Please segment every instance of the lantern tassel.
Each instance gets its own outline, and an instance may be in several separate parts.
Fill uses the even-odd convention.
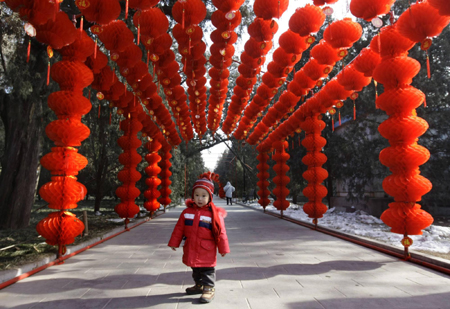
[[[80,34],[83,30],[83,26],[84,20],[83,16],[81,16],[80,21],[80,30],[79,28],[80,32]]]
[[[428,79],[431,79],[430,66],[429,56],[427,51],[426,51],[427,67],[427,73]]]
[[[97,42],[98,38],[95,39],[94,52],[94,59],[98,58],[97,57],[97,52],[98,40]]]
[[[188,45],[189,51],[188,52],[190,56],[191,54],[191,37],[189,37],[189,41]]]
[[[381,33],[379,32],[377,36],[378,44],[378,50],[380,54],[381,52]]]
[[[140,43],[140,24],[138,24],[137,39],[137,45],[141,44]]]
[[[280,19],[280,1],[278,1],[278,19]]]
[[[109,118],[109,125],[111,125],[112,114],[110,109]]]
[[[353,101],[353,120],[356,120],[356,110],[355,101]]]
[[[184,31],[185,23],[185,10],[183,7],[182,14],[182,28]]]
[[[88,96],[89,102],[91,99],[91,89],[89,89]]]
[[[47,77],[46,83],[47,87],[49,85],[50,75],[50,65],[51,67],[50,63],[50,59],[48,62]]]
[[[332,116],[332,132],[334,132],[334,116]]]
[[[339,110],[338,113],[339,126],[341,126],[341,115]]]
[[[27,53],[27,58],[26,62],[28,63],[30,58],[31,44],[31,40],[30,38],[28,42]]]
[[[126,0],[125,13],[125,19],[129,18],[128,17],[129,4],[129,0]]]

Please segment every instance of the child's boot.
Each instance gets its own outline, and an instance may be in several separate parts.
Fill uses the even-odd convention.
[[[210,286],[204,286],[202,295],[200,299],[200,302],[203,303],[208,303],[212,301],[214,299],[215,291],[214,287]]]
[[[203,286],[200,284],[195,284],[194,286],[190,287],[189,287],[185,290],[188,295],[201,294],[203,293]]]

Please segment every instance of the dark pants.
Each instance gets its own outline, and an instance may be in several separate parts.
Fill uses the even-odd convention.
[[[229,201],[232,206],[232,198],[226,197],[227,201],[227,206],[229,203]]]
[[[215,268],[213,267],[199,267],[197,268],[192,268],[193,271],[192,276],[196,284],[199,284],[205,286],[209,286],[214,287],[215,285],[215,277],[216,279],[215,272]]]

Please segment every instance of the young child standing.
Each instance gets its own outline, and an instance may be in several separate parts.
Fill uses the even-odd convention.
[[[185,200],[187,208],[182,212],[173,232],[168,245],[172,250],[176,250],[179,246],[182,240],[186,240],[183,247],[183,256],[182,260],[184,264],[191,267],[193,271],[192,275],[195,285],[186,289],[186,293],[190,295],[197,294],[202,294],[199,302],[208,303],[213,300],[215,292],[215,269],[217,257],[217,248],[222,257],[230,252],[225,228],[224,219],[226,212],[224,209],[216,207],[212,201],[214,189],[214,185],[211,179],[210,173],[203,173],[193,186],[192,199]]]

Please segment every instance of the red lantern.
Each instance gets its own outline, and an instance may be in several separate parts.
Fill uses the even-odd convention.
[[[282,14],[286,11],[289,4],[289,0],[255,0],[253,7],[254,12],[256,16],[264,19],[269,20],[275,18],[280,18]]]
[[[445,0],[428,0],[429,4],[435,8],[438,9],[440,14],[446,16],[450,16],[450,2],[449,2]]]
[[[352,14],[356,17],[361,18],[367,21],[370,21],[377,16],[387,14],[391,10],[391,6],[394,4],[395,0],[383,0],[379,1],[363,0],[352,0],[350,4],[350,10]]]
[[[272,40],[274,35],[278,30],[278,24],[273,20],[265,20],[261,18],[256,18],[248,27],[248,31],[249,35],[257,41],[259,42]]]
[[[321,27],[325,20],[325,15],[322,10],[316,6],[313,6],[308,4],[302,8],[298,8],[295,12],[291,17],[289,21],[289,26],[290,30],[304,37],[310,35],[311,33],[315,33],[319,31]]]
[[[358,23],[353,21],[349,18],[344,18],[343,20],[339,20],[334,22],[327,27],[324,32],[324,39],[334,48],[349,48],[358,40],[359,40],[362,34],[362,28]]]
[[[408,14],[402,14],[397,21],[396,26],[400,34],[415,42],[422,42],[427,38],[439,35],[442,31],[450,22],[450,16],[446,16],[440,15],[438,10],[432,6],[428,1],[421,2],[411,5]]]
[[[119,1],[115,0],[91,0],[87,1],[75,1],[75,3],[82,14],[88,21],[102,25],[107,24],[119,17],[121,10],[120,6]],[[89,5],[85,4],[89,3]]]

